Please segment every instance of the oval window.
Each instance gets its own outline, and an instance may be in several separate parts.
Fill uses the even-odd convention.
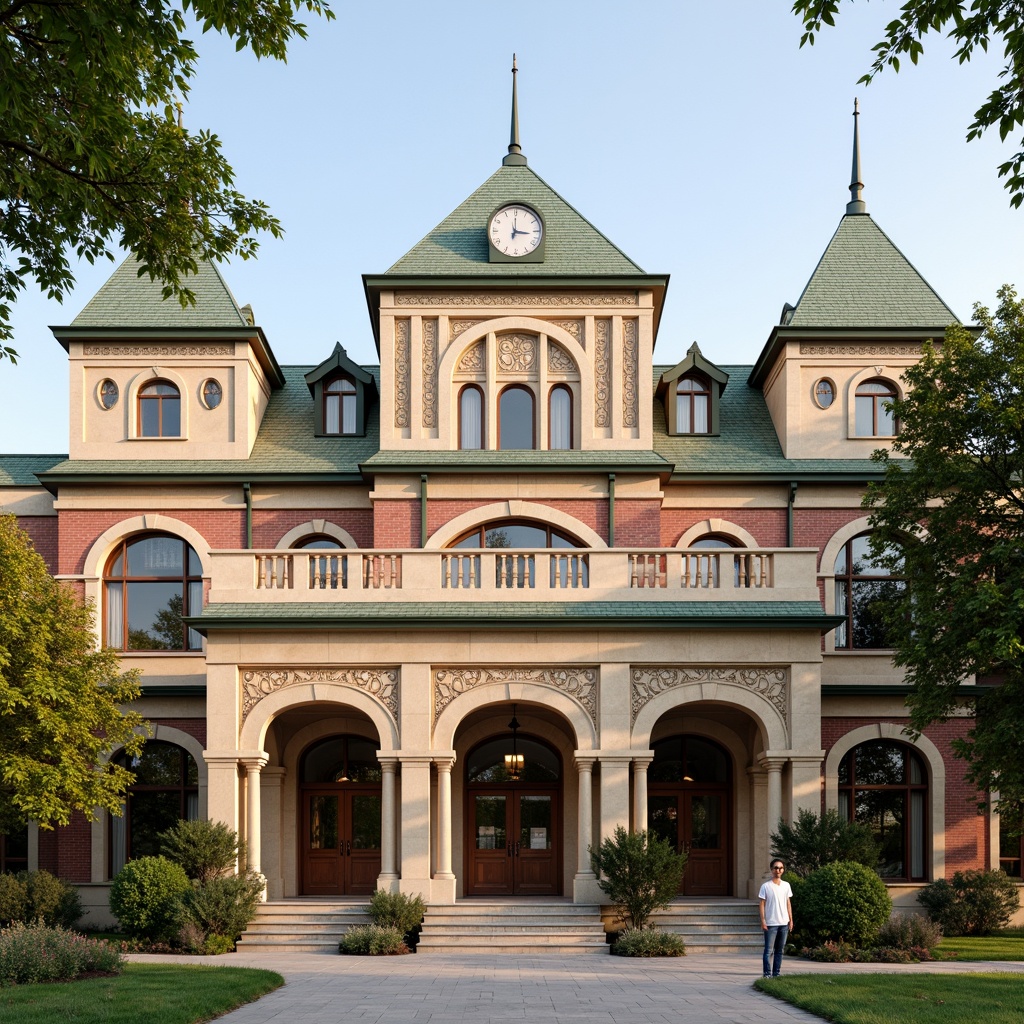
[[[814,387],[814,399],[817,405],[823,409],[827,409],[833,404],[835,397],[835,385],[829,378],[822,378],[817,381]]]
[[[219,382],[212,378],[205,381],[203,387],[203,403],[209,409],[215,409],[220,405],[223,395],[222,387]]]
[[[99,386],[99,397],[102,407],[107,410],[113,408],[117,403],[119,396],[119,389],[116,383],[109,378],[103,380]]]

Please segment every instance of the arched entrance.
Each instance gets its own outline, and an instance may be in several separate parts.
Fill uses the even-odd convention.
[[[675,735],[652,744],[654,757],[649,769],[648,830],[672,843],[675,848],[688,851],[688,861],[681,888],[682,894],[690,896],[726,896],[730,891],[731,829],[731,778],[729,757],[723,749],[709,739],[688,735]]]
[[[484,741],[471,751],[466,761],[466,858],[465,895],[470,896],[523,895],[559,895],[561,891],[561,815],[562,773],[560,755],[537,738],[519,736],[515,746],[522,759],[521,769],[505,762],[513,746],[508,735]]]
[[[318,741],[306,750],[300,761],[299,785],[301,894],[306,895],[343,895],[368,894],[374,891],[381,868],[381,768],[376,756],[377,744],[367,738],[353,735],[340,735]]]

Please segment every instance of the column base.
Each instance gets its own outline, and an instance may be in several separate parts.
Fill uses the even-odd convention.
[[[408,878],[402,877],[398,882],[397,891],[404,893],[410,896],[421,895],[425,900],[429,900],[432,889],[432,879],[428,878]]]
[[[600,888],[596,877],[592,874],[580,874],[573,879],[573,903],[578,904],[601,904],[606,901],[606,897]]]
[[[456,900],[456,888],[457,880],[455,875],[450,873],[436,875],[431,881],[429,892],[431,905],[453,905]]]
[[[399,890],[399,876],[395,873],[382,873],[378,875],[377,884],[377,889],[396,894]]]

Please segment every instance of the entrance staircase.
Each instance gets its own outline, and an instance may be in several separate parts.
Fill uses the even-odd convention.
[[[321,952],[337,954],[339,942],[346,931],[352,926],[370,924],[366,908],[367,896],[348,899],[306,897],[299,899],[288,899],[271,901],[261,904],[254,920],[245,931],[237,944],[238,951],[283,953],[296,952]]]
[[[760,952],[764,946],[757,901],[727,898],[709,899],[679,898],[667,908],[653,913],[651,921],[658,929],[678,933],[684,940],[688,953],[694,954],[716,952]],[[609,920],[608,927],[617,927]]]
[[[545,955],[608,954],[600,907],[574,904],[566,900],[528,898],[515,901],[473,898],[459,901],[453,905],[428,907],[417,947],[417,953],[430,954],[442,953],[476,955],[512,954],[541,956]]]

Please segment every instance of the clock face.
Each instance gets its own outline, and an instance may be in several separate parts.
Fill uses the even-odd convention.
[[[521,204],[511,204],[500,209],[492,216],[489,226],[489,238],[495,249],[507,256],[513,257],[530,255],[540,246],[543,235],[543,223],[535,211]]]

